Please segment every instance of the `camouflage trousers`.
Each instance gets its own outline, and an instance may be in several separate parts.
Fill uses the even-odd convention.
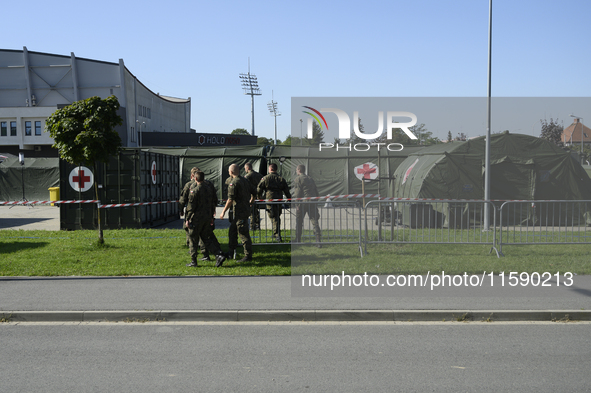
[[[251,230],[255,230],[260,229],[260,211],[256,205],[252,207],[250,219],[250,226]]]
[[[219,243],[213,232],[213,228],[210,221],[202,220],[204,221],[194,220],[190,225],[187,232],[189,236],[189,248],[192,259],[197,257],[200,242],[202,242],[205,250],[209,252],[209,254],[217,255],[222,252]]]
[[[273,232],[273,237],[277,237],[281,236],[281,222],[282,206],[278,204],[271,205],[267,205],[266,208],[268,215],[271,220]]]
[[[229,249],[234,250],[238,249],[238,238],[240,238],[243,248],[245,257],[252,257],[252,242],[249,231],[248,224],[248,219],[236,219],[234,216],[231,222],[230,220],[230,225],[228,234],[229,236]]]
[[[314,235],[317,237],[321,236],[321,230],[319,224],[319,219],[320,215],[318,210],[315,204],[302,204],[296,207],[296,242],[301,242],[301,240],[303,229],[303,224],[304,218],[307,214],[312,226]]]

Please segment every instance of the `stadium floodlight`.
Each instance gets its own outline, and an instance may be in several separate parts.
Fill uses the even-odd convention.
[[[277,109],[277,104],[278,103],[273,100],[273,90],[272,93],[272,100],[267,105],[270,112],[271,116],[274,116],[275,133],[274,136],[274,144],[277,145],[277,116],[280,116],[281,114]]]
[[[252,128],[251,135],[255,136],[254,113],[254,96],[262,94],[258,85],[258,81],[255,75],[250,73],[250,60],[249,58],[248,67],[248,73],[244,74],[244,73],[239,74],[241,81],[242,86],[245,95],[251,95],[251,108],[252,124]]]

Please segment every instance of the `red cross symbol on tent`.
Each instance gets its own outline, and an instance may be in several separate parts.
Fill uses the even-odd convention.
[[[152,183],[155,184],[156,184],[156,173],[157,175],[156,167],[156,163],[157,162],[153,161],[151,167],[151,173]]]
[[[84,192],[91,188],[94,183],[94,178],[93,174],[91,170],[85,167],[81,166],[73,169],[70,173],[69,178],[69,182],[72,188],[76,191]]]
[[[378,177],[378,169],[377,165],[368,162],[354,168],[355,172],[355,176],[361,180],[369,180],[374,179]]]

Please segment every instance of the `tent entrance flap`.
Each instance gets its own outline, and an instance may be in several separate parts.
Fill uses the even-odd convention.
[[[532,164],[524,164],[507,161],[500,162],[491,164],[491,199],[496,200],[508,200],[517,199],[530,200],[535,198],[536,175],[535,166]],[[483,186],[484,184],[484,173],[483,175]]]

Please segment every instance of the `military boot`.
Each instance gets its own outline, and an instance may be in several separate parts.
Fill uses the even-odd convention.
[[[188,267],[198,267],[197,259],[196,256],[193,256],[192,258],[192,262],[188,264],[185,265]]]
[[[220,267],[224,264],[223,263],[228,257],[229,256],[222,252],[216,256],[216,267]]]

